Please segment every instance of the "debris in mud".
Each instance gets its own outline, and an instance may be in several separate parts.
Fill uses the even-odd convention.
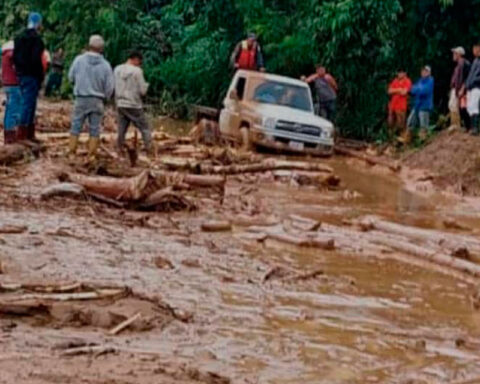
[[[47,200],[54,197],[83,197],[85,193],[85,189],[81,185],[73,183],[58,183],[45,188],[41,193],[40,196],[42,200]]]
[[[4,225],[0,226],[0,234],[21,234],[26,232],[27,230],[28,232],[28,228],[27,226],[19,225]]]
[[[399,172],[402,168],[401,164],[393,161],[376,156],[373,156],[369,154],[362,152],[350,149],[340,145],[335,145],[335,152],[338,154],[355,158],[365,161],[368,165],[377,165],[385,167],[389,169],[394,172]]]
[[[207,232],[224,232],[231,231],[232,229],[232,225],[230,222],[226,221],[209,221],[201,224],[201,227],[202,231]]]
[[[127,319],[109,331],[110,336],[111,335],[117,335],[129,327],[137,321],[141,319],[142,315],[141,313],[138,313],[133,316]]]
[[[56,327],[70,326],[77,327],[94,327],[119,332],[127,328],[140,332],[157,327],[163,327],[174,318],[166,307],[155,302],[135,295],[125,288],[110,288],[85,286],[77,283],[63,286],[49,286],[22,284],[2,284],[0,292],[5,292],[0,295],[0,313],[4,316],[18,316],[34,324],[46,325],[50,324]]]
[[[154,258],[154,263],[157,268],[165,270],[169,270],[174,269],[174,267],[171,261],[162,257],[158,256]]]
[[[278,280],[284,282],[290,283],[310,280],[315,279],[325,274],[323,270],[316,270],[309,272],[298,273],[292,270],[289,270],[283,267],[276,266],[271,269],[266,273],[262,279],[262,284],[272,280]]]
[[[471,231],[471,228],[468,227],[457,222],[456,220],[452,219],[445,219],[443,222],[443,224],[446,229],[450,229],[462,231]]]

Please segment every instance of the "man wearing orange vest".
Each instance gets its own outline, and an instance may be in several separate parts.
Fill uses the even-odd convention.
[[[250,33],[247,38],[247,39],[237,44],[233,53],[231,57],[231,62],[233,67],[238,70],[238,69],[258,71],[265,71],[263,55],[260,46],[254,33]]]

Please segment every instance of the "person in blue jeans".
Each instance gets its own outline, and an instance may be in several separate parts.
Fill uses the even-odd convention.
[[[434,102],[434,79],[431,73],[431,66],[424,66],[421,71],[421,77],[413,86],[410,92],[414,99],[414,104],[413,109],[408,119],[407,124],[408,129],[405,137],[400,140],[407,144],[411,141],[413,131],[420,127],[419,137],[423,139],[426,137],[430,123],[430,115],[433,110]]]
[[[6,102],[4,118],[4,144],[12,144],[16,142],[17,128],[20,122],[22,102],[22,96],[16,71],[13,62],[14,41],[9,41],[2,46],[2,82],[6,97]]]
[[[42,17],[39,13],[32,12],[29,16],[27,29],[22,32],[15,40],[14,45],[14,53],[13,57],[16,71],[19,78],[19,82],[23,100],[20,122],[17,132],[17,140],[25,140],[36,141],[35,134],[35,116],[39,91],[45,75],[42,60],[45,46],[39,32],[42,26]]]

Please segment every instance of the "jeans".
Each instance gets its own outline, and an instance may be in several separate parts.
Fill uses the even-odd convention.
[[[4,88],[6,95],[6,103],[4,121],[4,129],[7,131],[14,131],[20,124],[21,115],[22,111],[22,95],[21,91],[20,86],[5,86]]]
[[[316,107],[317,113],[320,116],[332,122],[334,122],[336,113],[336,100],[332,100],[330,101],[322,102],[318,102]]]
[[[104,113],[104,102],[102,99],[94,97],[77,97],[75,101],[72,119],[71,134],[74,136],[79,136],[82,130],[85,121],[87,121],[89,126],[89,133],[90,137],[97,138],[100,136],[100,129]]]
[[[47,82],[45,92],[45,96],[49,97],[50,96],[52,95],[54,91],[59,90],[60,90],[62,83],[62,81],[63,77],[61,73],[55,72],[52,71],[49,76]]]
[[[407,125],[410,131],[419,127],[421,128],[419,129],[428,129],[430,124],[430,112],[428,111],[419,111],[413,110],[410,115],[407,122]]]
[[[20,76],[20,85],[22,96],[22,103],[20,125],[25,127],[33,125],[35,121],[35,116],[37,104],[37,100],[41,84],[40,79],[30,76]]]
[[[127,108],[119,107],[117,108],[118,130],[118,134],[117,145],[120,150],[124,146],[125,138],[128,128],[131,123],[140,131],[145,148],[148,150],[151,148],[151,132],[146,118],[143,109]]]

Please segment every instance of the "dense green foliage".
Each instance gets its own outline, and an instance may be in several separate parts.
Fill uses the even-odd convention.
[[[480,12],[480,0],[122,0],[0,0],[0,19],[4,26],[1,36],[5,41],[20,30],[30,9],[40,11],[46,19],[44,37],[51,50],[60,45],[65,47],[69,61],[84,47],[90,34],[101,33],[107,40],[106,57],[115,65],[124,60],[126,52],[133,47],[141,48],[146,56],[145,65],[146,75],[152,86],[151,93],[164,111],[180,114],[185,114],[187,104],[197,103],[219,106],[233,71],[229,66],[229,56],[235,44],[249,30],[257,32],[264,49],[268,71],[297,77],[312,72],[316,62],[324,62],[338,80],[341,88],[339,107],[339,125],[353,137],[377,138],[384,121],[387,97],[385,93],[387,84],[399,66],[407,68],[412,78],[417,78],[420,66],[427,62],[433,66],[437,84],[437,106],[440,111],[445,108],[451,67],[450,48],[459,45],[470,47],[473,41],[479,37],[476,31],[480,25],[473,16]]]

